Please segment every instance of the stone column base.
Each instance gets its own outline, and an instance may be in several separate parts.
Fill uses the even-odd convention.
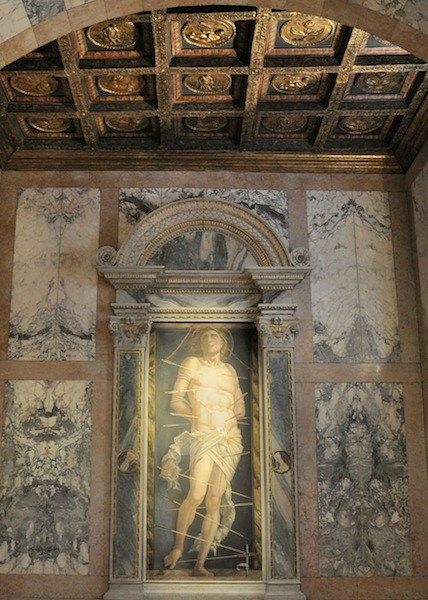
[[[181,582],[155,582],[133,583],[111,583],[108,591],[104,596],[104,600],[166,600],[202,600],[206,598],[210,600],[224,600],[228,598],[236,600],[306,600],[305,595],[301,592],[299,583],[268,583],[252,581],[248,582],[243,581],[237,582],[218,582],[214,581],[189,583]]]

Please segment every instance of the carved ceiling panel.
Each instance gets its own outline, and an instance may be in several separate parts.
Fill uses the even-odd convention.
[[[402,49],[359,30],[319,17],[292,12],[258,9],[201,7],[152,11],[98,24],[71,34],[33,52],[0,71],[0,127],[6,144],[25,150],[148,150],[162,151],[187,150],[226,150],[272,152],[357,153],[392,152],[406,169],[427,137],[427,65]]]

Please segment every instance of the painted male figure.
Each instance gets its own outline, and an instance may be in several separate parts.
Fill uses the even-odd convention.
[[[173,569],[183,552],[187,531],[194,520],[197,509],[205,500],[206,511],[200,536],[196,544],[198,551],[194,572],[195,576],[214,576],[204,565],[209,552],[226,537],[235,518],[235,510],[231,496],[231,481],[243,450],[237,419],[244,417],[245,409],[243,396],[235,369],[223,360],[228,351],[228,342],[222,330],[214,328],[203,328],[195,336],[199,346],[194,355],[188,356],[181,364],[174,388],[171,403],[171,411],[188,419],[192,429],[176,437],[162,460],[161,475],[172,488],[179,489],[180,460],[183,454],[190,454],[190,466],[189,491],[178,512],[175,544],[164,560],[165,566]]]

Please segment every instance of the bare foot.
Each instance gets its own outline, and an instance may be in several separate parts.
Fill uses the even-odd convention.
[[[170,553],[166,555],[164,559],[164,566],[170,569],[174,569],[178,560],[179,560],[182,555],[182,551],[180,549],[174,548],[173,548]]]
[[[208,570],[204,567],[195,566],[193,570],[193,576],[200,577],[215,577],[214,573]]]

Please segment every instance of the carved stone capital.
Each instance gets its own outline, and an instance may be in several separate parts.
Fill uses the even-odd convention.
[[[289,307],[284,307],[284,311],[264,309],[259,316],[255,318],[255,323],[258,330],[260,343],[262,347],[286,348],[294,347],[295,339],[299,331],[299,324],[294,315],[295,308],[291,306]]]
[[[151,319],[146,317],[138,316],[129,316],[112,316],[110,319],[109,328],[114,337],[114,343],[115,347],[120,347],[127,348],[131,347],[146,348],[148,337],[151,327]]]

